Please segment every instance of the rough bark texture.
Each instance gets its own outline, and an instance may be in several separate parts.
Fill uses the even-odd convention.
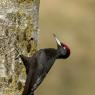
[[[38,33],[39,31],[38,26],[39,10],[39,6],[40,0],[0,0],[0,95],[21,95],[23,88],[25,80],[25,75],[26,75],[24,66],[20,60],[15,60],[15,58],[18,54],[19,53],[15,50],[17,49],[21,53],[28,56],[32,55],[37,49],[38,37]],[[30,41],[31,36],[32,37],[34,38],[34,41]]]

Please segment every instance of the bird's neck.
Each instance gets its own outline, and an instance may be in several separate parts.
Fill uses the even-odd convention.
[[[60,54],[58,49],[50,48],[46,48],[45,51],[46,55],[51,58],[57,59],[61,59],[61,54]]]
[[[57,50],[53,48],[48,48],[44,49],[45,52],[47,57],[54,58],[56,58],[57,52]]]

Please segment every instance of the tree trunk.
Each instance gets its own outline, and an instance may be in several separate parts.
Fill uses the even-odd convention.
[[[38,26],[39,14],[39,6],[40,0],[0,0],[0,95],[21,95],[21,93],[22,93],[25,81],[25,76],[26,74],[25,69],[21,61],[22,60],[15,60],[15,59],[18,54],[17,50],[21,53],[27,56],[31,56],[37,49],[38,39],[38,34],[39,30]],[[34,41],[30,40],[32,36],[33,39],[34,37]]]

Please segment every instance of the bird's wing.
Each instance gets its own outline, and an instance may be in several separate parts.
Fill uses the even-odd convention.
[[[34,58],[30,61],[32,61],[32,65],[30,65],[30,68],[28,70],[27,77],[25,85],[24,90],[22,95],[27,95],[31,93],[31,90],[33,93],[36,89],[41,83],[46,75],[48,70],[50,69],[46,68],[49,66],[45,64],[47,64],[47,61],[45,53],[41,52],[37,54],[39,55],[35,57],[37,58]]]
[[[36,90],[36,88],[40,85],[47,73],[46,65],[47,61],[46,63],[47,60],[45,56],[46,56],[45,53],[41,52],[39,56],[38,58],[37,56],[37,67],[34,79],[35,81],[33,85],[31,86],[32,88],[31,89],[32,91]]]
[[[44,68],[40,69],[38,68],[35,74],[34,79],[35,80],[33,85],[32,83],[31,86],[31,90],[34,91],[36,90],[39,85],[40,85],[44,78],[46,74],[44,71]]]

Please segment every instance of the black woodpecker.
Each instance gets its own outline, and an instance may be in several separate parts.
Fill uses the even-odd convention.
[[[68,58],[70,54],[70,50],[68,46],[63,43],[59,41],[55,34],[53,34],[54,37],[56,41],[57,45],[57,49],[51,48],[49,48],[41,49],[36,52],[31,57],[27,57],[21,54],[20,57],[26,69],[27,78],[26,81],[23,93],[21,94],[24,95],[34,95],[34,92],[41,83],[51,68],[54,63],[56,59],[64,59]]]

